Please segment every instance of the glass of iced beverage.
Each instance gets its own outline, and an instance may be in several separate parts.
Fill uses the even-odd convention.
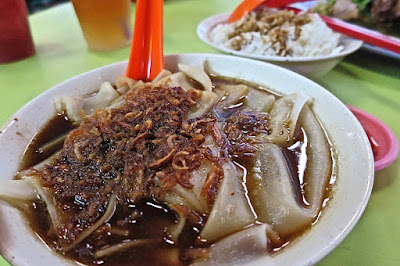
[[[130,17],[131,11],[131,0],[72,0],[73,5],[81,26],[85,38],[88,45],[89,49],[99,51],[104,51],[116,49],[126,46],[130,43],[132,34]]]
[[[28,21],[28,15],[25,0],[0,0],[0,63],[5,63],[14,61],[25,58],[32,55],[35,52]]]

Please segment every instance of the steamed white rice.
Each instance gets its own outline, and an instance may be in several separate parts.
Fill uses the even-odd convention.
[[[307,57],[323,55],[332,55],[340,53],[344,48],[340,43],[340,34],[333,32],[321,19],[318,15],[312,14],[303,14],[303,16],[308,16],[307,23],[303,25],[296,25],[291,21],[286,21],[277,25],[270,29],[271,25],[263,24],[266,21],[259,21],[260,13],[256,14],[258,11],[254,11],[240,20],[230,24],[221,24],[215,27],[210,33],[209,37],[211,41],[219,46],[249,54],[267,56]],[[288,11],[280,17],[280,11],[273,11],[275,17],[278,16],[278,19],[286,19]],[[261,31],[251,31],[251,28],[263,29]],[[251,23],[254,25],[246,25],[246,23]],[[291,15],[297,16],[292,13]]]

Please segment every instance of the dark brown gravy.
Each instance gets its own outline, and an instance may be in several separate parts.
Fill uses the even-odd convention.
[[[40,148],[58,137],[65,134],[75,127],[69,122],[68,117],[64,114],[57,114],[54,118],[50,120],[44,128],[37,133],[32,141],[29,145],[25,152],[23,159],[20,166],[19,165],[19,170],[27,169],[46,159],[53,153],[57,151],[62,148],[62,142],[60,145],[56,145],[44,151]]]
[[[210,245],[199,241],[199,234],[202,224],[187,223],[179,240],[179,245],[173,243],[167,234],[165,228],[177,223],[177,216],[167,205],[154,199],[147,199],[122,208],[118,207],[111,220],[97,230],[103,229],[105,233],[95,233],[65,255],[69,258],[86,264],[129,265],[182,265],[189,264],[193,261],[185,256],[185,251],[204,248]],[[20,167],[21,170],[31,167],[49,156],[60,148],[56,146],[45,152],[39,151],[40,147],[52,140],[74,128],[69,122],[65,115],[60,114],[50,121],[36,136],[27,149]],[[299,164],[300,158],[307,157],[303,148],[306,134],[299,126],[297,130],[295,144],[283,151],[292,174],[294,187],[300,204],[307,205],[304,195],[303,182],[297,178],[299,173],[304,176],[306,170]],[[31,216],[27,214],[33,230],[52,248],[59,251],[62,249],[57,244],[55,236],[49,231],[50,223],[44,202],[34,202],[32,206]],[[100,259],[93,259],[93,252],[105,246],[104,236],[107,236],[107,245],[113,245],[129,239],[157,238],[163,240],[144,247],[131,248]],[[280,243],[272,243],[272,251],[280,250],[295,238],[311,228],[312,223],[302,230],[281,240]],[[250,156],[235,161],[245,168],[250,169],[254,163]],[[109,226],[113,227],[117,225],[128,232],[125,236],[106,231]],[[219,78],[213,78],[213,84],[235,84],[236,81]],[[125,224],[121,222],[130,212],[138,216]],[[331,190],[327,189],[325,203],[331,196]]]
[[[90,265],[100,265],[104,264],[111,265],[177,265],[182,264],[179,257],[179,246],[174,245],[173,241],[169,240],[165,228],[176,223],[177,218],[174,212],[164,204],[156,201],[153,199],[147,199],[122,208],[118,208],[111,219],[75,248],[65,255],[71,259]],[[32,206],[36,213],[30,217],[31,226],[40,237],[53,249],[60,250],[55,236],[49,233],[50,225],[45,204],[41,202],[36,202]],[[137,248],[124,250],[113,255],[97,259],[93,258],[94,249],[99,250],[102,246],[109,246],[130,240],[132,235],[137,239],[158,239],[153,243]],[[188,244],[194,242],[196,237],[195,232],[188,225],[183,239],[179,239],[182,243],[186,243],[185,249]],[[108,229],[118,227],[122,233],[126,230],[127,234],[113,233]],[[137,217],[125,222],[126,213],[132,213]],[[107,237],[107,245],[104,238]],[[159,240],[164,238],[164,242]]]

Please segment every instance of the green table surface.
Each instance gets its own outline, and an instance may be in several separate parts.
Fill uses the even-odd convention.
[[[53,86],[80,73],[102,66],[127,59],[129,55],[129,47],[109,52],[93,52],[88,50],[77,19],[71,4],[64,4],[30,16],[30,23],[36,49],[36,55],[18,62],[0,65],[0,88],[1,92],[0,103],[0,124],[4,124],[17,110],[33,98]],[[400,265],[400,214],[399,210],[400,194],[400,161],[398,160],[389,167],[376,173],[374,189],[368,205],[358,224],[345,240],[331,253],[321,261],[318,265]],[[343,61],[329,73],[316,81],[344,102],[362,109],[379,118],[391,128],[399,139],[400,133],[400,60],[381,56],[364,50],[360,50]],[[241,1],[238,0],[171,0],[165,2],[164,13],[164,46],[165,54],[180,53],[219,53],[200,41],[196,34],[196,27],[200,21],[213,14],[230,11]],[[0,257],[0,265],[9,265],[6,261]]]

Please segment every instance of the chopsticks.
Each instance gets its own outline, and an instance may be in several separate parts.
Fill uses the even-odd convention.
[[[365,28],[352,24],[343,21],[339,19],[325,16],[320,16],[323,21],[331,28],[335,31],[356,39],[362,40],[366,43],[389,50],[400,54],[400,39],[393,37],[388,36],[375,31],[369,30]]]
[[[132,44],[126,74],[126,76],[137,80],[144,80],[149,81],[156,77],[164,68],[163,45],[163,0],[137,0],[134,32],[132,38]]]

